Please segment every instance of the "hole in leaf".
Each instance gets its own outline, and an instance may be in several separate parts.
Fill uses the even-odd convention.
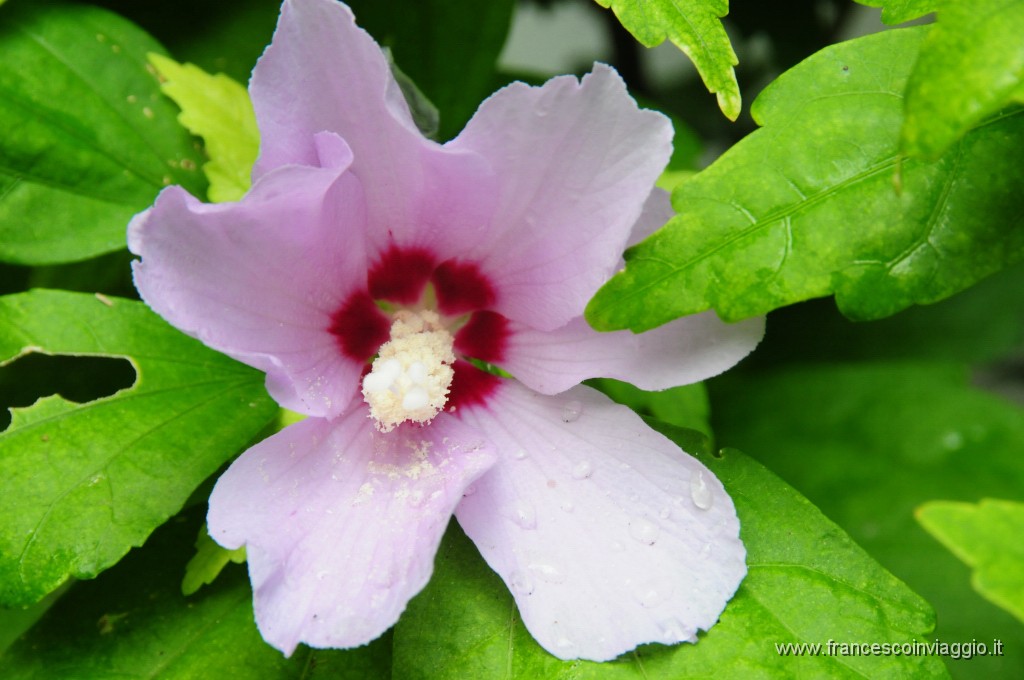
[[[136,373],[131,363],[125,358],[95,357],[84,357],[30,353],[5,366],[0,367],[0,431],[6,430],[11,421],[9,407],[28,407],[40,398],[56,394],[68,400],[78,403],[85,403],[109,396],[122,389],[132,386],[136,380]]]

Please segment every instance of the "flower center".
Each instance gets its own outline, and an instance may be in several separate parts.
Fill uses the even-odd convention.
[[[454,374],[451,364],[455,361],[453,337],[441,322],[437,313],[427,310],[420,311],[400,310],[395,313],[390,332],[390,339],[381,346],[370,371],[363,380],[362,391],[378,430],[387,433],[406,420],[424,424],[434,418],[445,406]]]

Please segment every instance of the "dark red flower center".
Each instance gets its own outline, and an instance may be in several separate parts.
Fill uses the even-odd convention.
[[[369,362],[389,338],[391,319],[378,303],[400,306],[414,305],[422,300],[429,284],[433,291],[436,311],[458,326],[454,333],[454,349],[460,357],[453,365],[454,375],[449,392],[448,407],[463,408],[484,403],[500,382],[500,378],[473,365],[468,358],[496,365],[504,359],[509,333],[507,318],[489,309],[498,300],[494,286],[476,263],[453,259],[441,260],[429,250],[422,248],[402,248],[392,245],[373,263],[368,272],[366,290],[352,294],[332,316],[330,329],[343,356],[359,362]]]

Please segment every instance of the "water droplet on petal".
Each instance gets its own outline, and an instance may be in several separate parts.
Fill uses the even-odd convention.
[[[706,543],[702,548],[698,556],[705,560],[710,557],[712,550],[712,543]]]
[[[610,549],[614,552],[620,552],[624,551],[625,547],[620,541],[615,541],[611,543]]]
[[[575,508],[574,504],[568,500],[563,500],[560,504],[560,508],[567,513],[572,513]]]
[[[690,485],[691,498],[694,504],[698,509],[707,510],[712,506],[713,498],[711,491],[707,484],[702,472],[698,472],[696,476],[691,476]]]
[[[519,502],[513,510],[513,519],[517,525],[524,529],[535,529],[537,524],[536,515],[534,508],[524,502]]]
[[[376,571],[371,575],[370,579],[373,584],[381,588],[389,588],[394,585],[397,580],[397,575],[394,566],[390,566]]]
[[[634,589],[633,593],[638,602],[645,608],[654,608],[666,602],[672,597],[673,591],[672,583],[664,579],[659,580],[649,581]]]
[[[476,491],[476,487],[472,485],[469,485],[464,491],[462,496],[467,497],[472,495],[477,492]]]
[[[630,522],[629,529],[630,535],[636,540],[647,545],[652,545],[656,542],[660,532],[659,527],[655,524],[644,518],[637,518]]]
[[[510,579],[510,587],[516,595],[529,596],[535,591],[535,585],[530,576],[518,570],[511,572]]]
[[[569,638],[565,637],[560,637],[556,643],[556,647],[561,650],[568,650],[575,646]]]
[[[565,423],[575,422],[580,416],[583,408],[582,403],[576,400],[573,400],[566,403],[563,408],[562,419]]]
[[[581,461],[575,465],[572,471],[572,475],[574,479],[581,480],[588,478],[593,474],[593,469],[591,464],[587,461]]]
[[[418,488],[408,492],[407,501],[409,505],[415,508],[422,507],[426,499],[426,495],[423,490]]]
[[[659,516],[661,519],[666,520],[670,518],[672,511],[670,507],[666,506],[660,510]]]
[[[527,568],[541,579],[547,582],[557,584],[565,581],[565,575],[561,570],[554,566],[549,564],[543,564],[533,563]]]
[[[513,458],[517,460],[523,460],[527,457],[527,453],[524,449],[519,449],[513,454]]]
[[[660,624],[662,632],[663,641],[667,643],[672,643],[688,641],[693,637],[686,634],[684,626],[677,619],[670,619]]]

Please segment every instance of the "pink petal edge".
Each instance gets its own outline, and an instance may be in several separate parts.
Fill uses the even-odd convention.
[[[516,82],[498,91],[482,104],[463,132],[445,147],[475,152],[489,161],[498,179],[497,205],[484,238],[465,244],[466,258],[479,262],[500,293],[495,310],[511,319],[542,330],[556,329],[582,313],[584,305],[613,271],[655,181],[671,154],[672,127],[662,114],[638,108],[618,74],[608,66],[596,63],[593,71],[579,80],[570,76],[557,77],[537,88]]]
[[[452,513],[467,486],[494,463],[495,456],[477,432],[444,413],[428,428],[404,426],[386,436],[377,433],[361,404],[334,421],[311,418],[291,426],[246,451],[219,480],[210,498],[209,535],[227,548],[246,546],[257,620],[263,638],[289,656],[301,641],[313,647],[356,647],[374,640],[395,623],[408,602],[430,579],[435,554]]]
[[[712,627],[746,573],[744,548],[738,537],[739,525],[731,499],[709,469],[648,427],[633,412],[586,387],[577,387],[556,398],[539,395],[508,381],[487,408],[467,410],[461,417],[486,433],[498,449],[499,462],[474,485],[476,489],[455,510],[460,524],[511,590],[528,631],[547,651],[562,659],[610,660],[642,643],[695,641],[697,632]]]
[[[357,386],[362,365],[343,356],[329,330],[332,315],[352,292],[365,284],[366,264],[362,240],[365,212],[357,181],[345,172],[352,153],[336,135],[321,135],[316,142],[332,168],[285,166],[260,178],[239,203],[203,204],[178,186],[162,190],[153,207],[133,218],[128,230],[129,248],[142,259],[133,263],[135,284],[145,302],[166,320],[207,345],[267,373],[267,387],[274,399],[284,407],[309,415],[334,416],[346,407]]]

